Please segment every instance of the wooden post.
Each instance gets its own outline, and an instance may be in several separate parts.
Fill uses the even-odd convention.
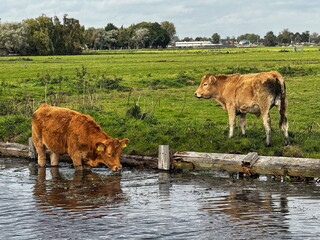
[[[257,174],[252,175],[251,170],[252,168],[259,158],[258,153],[254,152],[251,152],[247,154],[242,161],[243,170],[243,174],[245,177],[252,176],[257,176]]]
[[[169,145],[159,145],[158,160],[158,169],[161,170],[170,170],[170,162],[171,158],[170,153],[170,149]]]
[[[31,137],[28,139],[29,147],[29,157],[32,159],[36,159],[37,157],[37,153],[35,148]]]
[[[251,152],[249,153],[248,153],[242,161],[243,165],[243,166],[252,167],[253,167],[253,166],[257,161],[259,157],[257,152]]]

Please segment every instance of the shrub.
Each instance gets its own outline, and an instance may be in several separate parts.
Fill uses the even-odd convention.
[[[13,115],[0,119],[0,139],[3,141],[26,143],[28,138],[31,134],[31,123],[30,118],[19,115]]]
[[[232,67],[227,67],[226,71],[224,72],[227,74],[233,74],[238,73],[243,74],[256,73],[261,71],[256,67],[251,67],[235,66],[230,66]]]
[[[278,70],[282,75],[286,75],[291,77],[296,76],[302,76],[311,75],[315,74],[314,70],[312,68],[300,67],[293,67],[289,65],[287,66],[283,66],[278,68]]]

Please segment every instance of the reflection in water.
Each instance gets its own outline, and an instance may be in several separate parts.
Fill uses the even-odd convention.
[[[300,239],[320,239],[319,221],[320,217],[320,183],[298,183],[276,182],[271,179],[265,180],[260,179],[247,180],[206,173],[171,173],[152,171],[125,170],[116,174],[104,169],[96,169],[92,172],[76,172],[67,166],[59,168],[28,168],[28,162],[6,161],[0,159],[0,230],[2,239],[162,239]]]
[[[264,237],[271,237],[278,234],[280,232],[290,234],[288,222],[287,223],[288,208],[287,204],[288,200],[285,196],[274,195],[270,192],[261,192],[256,189],[240,189],[238,190],[231,190],[228,195],[219,198],[211,199],[207,199],[204,203],[202,210],[206,211],[211,216],[215,216],[219,215],[224,221],[226,224],[222,227],[228,229],[232,226],[232,230],[234,234],[239,234],[245,230],[251,238],[255,237],[259,238]]]
[[[96,210],[100,207],[104,207],[106,208],[115,206],[115,204],[121,202],[124,198],[120,185],[121,175],[109,175],[103,176],[91,171],[75,171],[70,177],[62,175],[57,167],[50,168],[51,179],[46,178],[46,168],[38,168],[38,178],[33,191],[36,201],[38,207],[47,214],[57,214],[57,210],[61,213],[64,209],[70,217],[71,215],[76,213],[80,213],[88,217],[88,213],[92,212],[92,217],[100,217],[108,213],[106,212],[100,213]]]

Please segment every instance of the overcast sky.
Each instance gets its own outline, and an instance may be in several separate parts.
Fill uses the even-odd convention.
[[[0,14],[1,22],[19,22],[28,18],[35,18],[44,14],[50,17],[57,16],[62,20],[63,15],[66,14],[70,17],[78,19],[86,28],[91,27],[104,27],[108,23],[112,23],[118,27],[122,26],[127,27],[132,24],[144,21],[151,22],[156,22],[169,21],[175,24],[178,38],[191,37],[211,37],[213,33],[219,33],[221,37],[232,36],[236,37],[245,33],[252,33],[259,34],[262,38],[268,31],[272,31],[276,34],[286,28],[293,32],[303,32],[308,30],[312,33],[315,32],[320,33],[320,0],[179,0],[69,0],[0,0]]]

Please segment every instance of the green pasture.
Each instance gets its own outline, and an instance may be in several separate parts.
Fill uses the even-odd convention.
[[[318,47],[305,47],[303,51],[293,52],[291,47],[286,48],[247,48],[213,49],[151,50],[127,50],[87,52],[83,55],[71,56],[34,56],[22,57],[18,56],[0,57],[0,141],[11,141],[25,143],[31,134],[30,120],[32,112],[42,103],[46,102],[50,104],[71,108],[92,116],[110,136],[119,138],[128,137],[130,142],[125,152],[131,154],[155,155],[159,144],[169,144],[176,151],[191,151],[245,153],[255,151],[262,155],[298,156],[320,158],[320,52]],[[228,128],[227,115],[215,101],[196,99],[193,95],[202,76],[207,73],[216,74],[249,73],[276,70],[284,76],[287,85],[289,132],[292,145],[285,148],[283,136],[278,127],[279,116],[276,110],[272,110],[272,147],[264,147],[265,135],[261,119],[248,115],[247,138],[241,137],[237,129],[235,138],[227,139]]]

